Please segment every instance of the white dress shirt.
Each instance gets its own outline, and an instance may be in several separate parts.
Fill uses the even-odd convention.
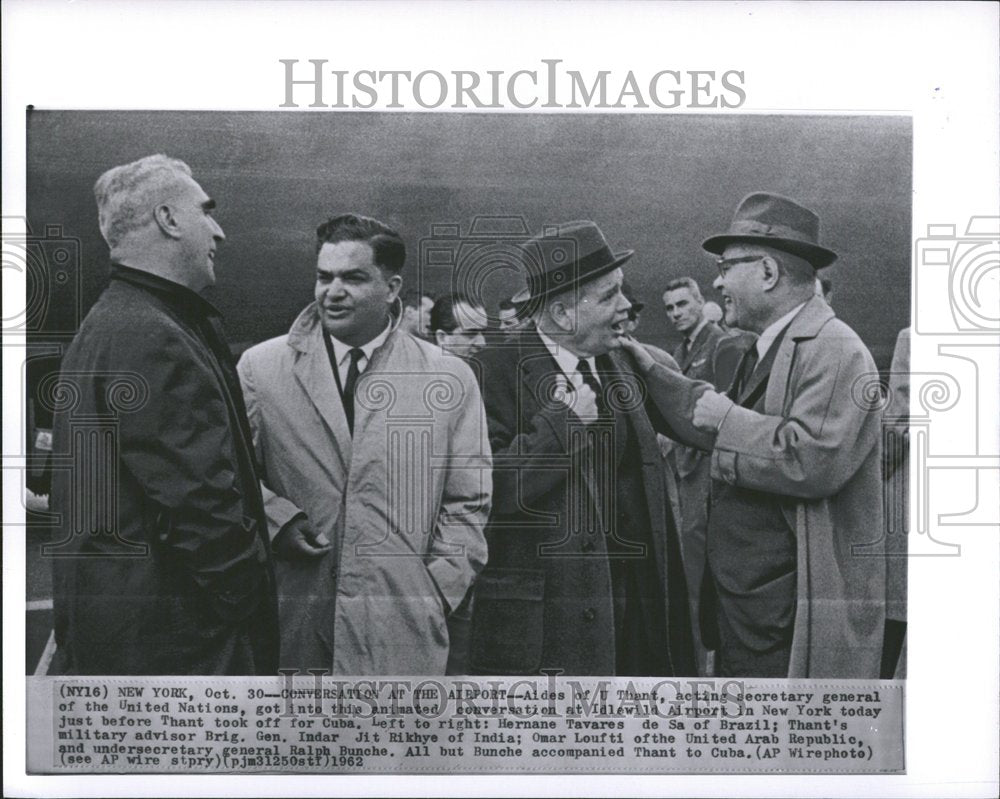
[[[345,386],[350,363],[350,351],[355,348],[343,342],[331,335],[330,337],[338,370],[341,389]],[[383,345],[391,331],[391,324],[387,324],[386,328],[378,335],[359,348],[365,354],[358,361],[358,367],[359,375],[364,372],[375,350]]]
[[[583,385],[583,379],[577,367],[581,358],[573,354],[566,348],[559,345],[541,331],[537,330],[539,336],[556,361],[569,385],[574,390],[579,390]],[[600,385],[600,380],[597,374],[595,359],[593,356],[582,359],[587,362],[596,380]],[[564,382],[562,388],[567,387]]]
[[[803,302],[770,325],[761,333],[756,343],[756,348],[759,360],[762,360],[773,342],[784,328],[798,313],[804,306],[806,302]]]

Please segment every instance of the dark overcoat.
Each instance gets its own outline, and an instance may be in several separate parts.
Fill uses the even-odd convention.
[[[55,407],[52,508],[58,515],[57,534],[47,553],[54,565],[54,609],[59,670],[74,674],[275,674],[278,648],[276,602],[263,509],[240,385],[213,306],[193,292],[145,272],[116,268],[110,284],[89,313],[64,358],[58,384],[49,387]]]
[[[607,541],[608,517],[615,513],[613,485],[598,485],[593,465],[600,444],[586,434],[585,425],[554,392],[561,369],[534,330],[479,353],[480,374],[494,460],[493,508],[487,530],[490,560],[475,584],[470,660],[471,671],[483,674],[531,674],[550,669],[571,675],[614,675],[616,667],[615,606]],[[672,478],[661,455],[653,426],[643,406],[644,393],[632,358],[621,351],[609,354],[611,371],[601,376],[614,409],[615,442],[623,441],[626,427],[637,443],[641,465],[641,507],[627,508],[625,515],[648,522],[657,572],[662,584],[670,663],[674,674],[692,674],[691,647],[685,584],[679,556]],[[615,534],[628,539],[627,528]]]

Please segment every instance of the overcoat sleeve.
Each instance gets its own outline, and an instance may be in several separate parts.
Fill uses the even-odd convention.
[[[449,438],[449,458],[440,506],[430,546],[428,569],[450,613],[462,601],[476,576],[486,564],[487,548],[484,530],[490,512],[492,492],[492,465],[485,413],[478,385],[470,370],[463,378],[464,400],[453,413]]]
[[[796,355],[799,362],[792,377],[794,389],[785,393],[793,399],[782,416],[766,415],[738,406],[732,408],[721,425],[715,444],[713,474],[736,485],[806,499],[819,499],[836,495],[854,474],[873,447],[877,446],[881,430],[880,413],[858,393],[858,387],[874,374],[875,367],[864,345],[849,337],[830,336],[806,341],[798,345]]]
[[[141,374],[147,384],[147,401],[119,416],[120,463],[140,485],[150,506],[157,544],[171,551],[182,569],[211,596],[214,611],[225,620],[241,619],[252,612],[265,592],[265,557],[256,530],[256,523],[242,493],[229,407],[205,352],[180,331],[166,326],[151,326],[133,336],[110,343],[116,367]]]
[[[647,392],[646,409],[651,422],[657,432],[691,447],[711,451],[715,443],[715,435],[695,427],[692,422],[694,407],[701,394],[713,388],[708,382],[688,378],[675,369],[656,362],[642,377]]]
[[[239,360],[237,368],[244,396],[252,435],[255,454],[262,478],[260,485],[268,527],[269,538],[272,542],[284,525],[297,516],[305,516],[304,512],[293,503],[275,493],[268,485],[268,467],[262,445],[264,417],[262,412],[256,384],[252,358],[248,351]]]

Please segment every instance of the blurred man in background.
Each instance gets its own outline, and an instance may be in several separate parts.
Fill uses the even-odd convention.
[[[703,315],[706,320],[713,323],[718,324],[724,329],[723,320],[724,322],[724,313],[718,303],[711,301],[707,301],[703,308]]]
[[[530,313],[526,312],[525,307],[529,299],[526,289],[500,301],[498,308],[499,330],[505,333],[511,333],[530,328],[532,324]]]
[[[485,346],[485,332],[488,326],[488,318],[484,307],[460,296],[446,295],[436,300],[431,310],[429,327],[434,339],[444,352],[466,358],[472,357]]]
[[[403,291],[400,298],[402,303],[402,316],[399,327],[404,331],[419,338],[430,339],[430,313],[434,303],[434,299],[430,295],[421,293],[415,289]]]

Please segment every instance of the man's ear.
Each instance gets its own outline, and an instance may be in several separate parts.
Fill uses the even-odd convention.
[[[765,291],[773,290],[777,284],[780,276],[780,269],[776,260],[770,256],[766,256],[760,260],[760,266],[762,278],[762,284]]]
[[[160,204],[154,208],[153,213],[154,220],[163,233],[167,236],[175,239],[180,237],[181,233],[178,221],[171,206],[167,204]]]
[[[386,280],[391,293],[389,297],[390,302],[394,301],[399,295],[402,284],[402,276],[397,274],[391,276]]]
[[[575,324],[575,317],[571,309],[562,300],[556,300],[548,305],[545,311],[558,328],[568,333],[573,331]]]
[[[439,329],[439,330],[434,331],[435,340],[439,347],[444,347],[445,338],[446,334],[445,331]]]

